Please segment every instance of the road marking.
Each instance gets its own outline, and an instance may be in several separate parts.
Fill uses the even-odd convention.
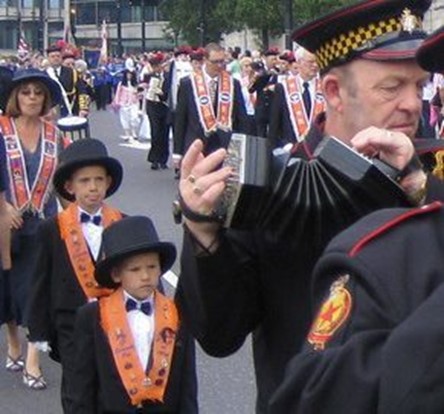
[[[134,142],[125,142],[119,143],[119,146],[123,146],[124,147],[138,149],[145,150],[149,150],[151,145],[150,144],[149,142],[143,142],[143,143],[136,141],[132,141]]]
[[[173,272],[172,271],[168,271],[162,276],[164,280],[168,282],[172,287],[176,289],[177,287],[178,280],[178,276]]]

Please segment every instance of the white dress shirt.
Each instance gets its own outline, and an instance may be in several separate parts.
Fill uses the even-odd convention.
[[[93,257],[95,261],[97,260],[101,245],[101,239],[103,231],[103,219],[100,224],[101,225],[97,225],[91,222],[81,223],[82,230],[88,246]],[[79,222],[80,220],[80,216],[82,212],[91,215],[91,214],[84,210],[79,207]],[[93,214],[94,216],[99,215],[101,216],[102,210],[101,207],[97,212]]]
[[[139,309],[135,309],[127,312],[127,316],[137,353],[142,366],[146,370],[150,356],[153,341],[155,324],[154,313],[153,295],[145,300],[147,300],[151,303],[153,311],[149,316],[144,313]],[[125,301],[129,298],[139,303],[141,302],[124,291],[124,297]]]

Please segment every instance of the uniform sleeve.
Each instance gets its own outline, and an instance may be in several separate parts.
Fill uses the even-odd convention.
[[[73,406],[73,413],[78,414],[94,414],[98,412],[98,400],[99,396],[98,379],[95,356],[94,330],[95,320],[98,315],[98,308],[97,303],[94,303],[85,305],[78,310],[74,332],[74,341],[77,363],[72,378]]]
[[[397,412],[413,414],[418,412],[439,413],[444,410],[443,398],[437,397],[444,393],[442,374],[444,370],[444,325],[437,320],[444,310],[444,286],[440,286],[430,295],[423,292],[415,275],[419,274],[419,268],[410,264],[403,248],[398,249],[390,248],[395,239],[389,239],[375,245],[375,250],[379,255],[369,255],[365,260],[338,253],[333,254],[334,266],[323,267],[322,259],[318,266],[322,271],[316,274],[315,298],[320,305],[308,336],[304,349],[288,363],[284,380],[272,398],[270,405],[270,413],[318,414],[350,412],[387,414]],[[415,249],[413,240],[404,240],[406,245],[410,245],[410,256]],[[431,369],[436,361],[441,361],[439,368]],[[423,271],[421,278],[427,279],[427,271]],[[433,393],[429,392],[431,384],[435,384]],[[433,409],[423,411],[425,406],[430,407],[434,405]]]

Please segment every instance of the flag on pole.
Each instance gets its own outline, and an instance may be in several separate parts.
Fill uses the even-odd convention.
[[[17,53],[17,55],[20,61],[23,62],[29,58],[30,56],[31,49],[29,44],[27,43],[23,32],[22,31],[18,42]]]
[[[63,40],[65,44],[69,44],[75,46],[75,40],[73,31],[73,27],[72,23],[75,16],[75,9],[72,9],[70,0],[66,0],[65,2],[64,17],[64,21]]]
[[[108,35],[107,34],[107,29],[106,22],[104,19],[102,23],[101,34],[101,40],[102,42],[100,52],[100,60],[103,64],[107,63],[108,56],[107,39]]]

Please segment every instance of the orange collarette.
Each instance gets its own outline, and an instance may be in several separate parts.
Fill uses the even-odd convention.
[[[119,288],[109,296],[99,300],[101,325],[108,339],[119,375],[133,406],[139,406],[146,400],[163,402],[169,376],[179,322],[178,313],[174,302],[156,290],[154,298],[154,308],[155,328],[153,344],[153,362],[148,374],[140,362],[128,321],[123,290]]]

